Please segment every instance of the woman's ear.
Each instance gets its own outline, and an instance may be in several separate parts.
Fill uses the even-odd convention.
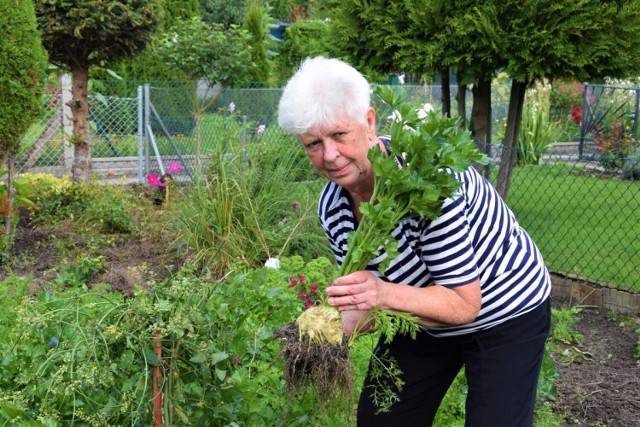
[[[367,111],[367,118],[366,116],[367,124],[367,131],[370,142],[372,142],[377,138],[376,133],[376,115],[375,111],[371,106]]]

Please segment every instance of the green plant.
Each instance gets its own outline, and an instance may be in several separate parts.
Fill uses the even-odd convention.
[[[226,153],[219,151],[213,152],[210,161],[210,172],[204,176],[197,177],[194,188],[186,190],[177,204],[175,221],[170,226],[175,238],[175,243],[189,248],[191,260],[219,276],[225,273],[232,267],[259,267],[268,259],[296,253],[303,255],[321,255],[330,253],[316,219],[315,211],[318,183],[302,180],[309,177],[310,165],[302,160],[300,144],[287,139],[278,144],[267,145],[259,141],[243,147],[239,144],[231,144]]]
[[[613,172],[618,171],[623,165],[624,159],[629,155],[633,142],[631,127],[628,119],[616,119],[611,125],[600,127],[595,130],[595,139],[594,143],[599,152],[599,163],[603,166],[606,171]]]
[[[540,105],[528,104],[524,110],[521,124],[519,140],[519,148],[516,157],[516,164],[520,166],[525,165],[536,165],[541,163],[543,155],[550,144],[556,142],[557,136],[557,126],[549,121],[549,112]]]
[[[552,321],[553,327],[551,333],[551,338],[556,341],[569,345],[579,344],[582,342],[583,336],[571,327],[580,320],[578,316],[582,309],[579,307],[572,307],[559,309],[552,308]]]
[[[627,158],[623,160],[622,169],[623,174],[627,179],[636,180],[640,180],[640,146],[635,150],[635,154],[631,149]]]
[[[128,192],[124,188],[115,186],[104,186],[96,183],[82,184],[77,184],[66,177],[60,178],[44,175],[24,175],[24,180],[34,187],[34,198],[36,205],[33,209],[33,219],[36,224],[51,224],[66,219],[74,219],[110,233],[130,233],[134,231],[134,225],[131,214],[139,201],[134,199],[133,194]]]

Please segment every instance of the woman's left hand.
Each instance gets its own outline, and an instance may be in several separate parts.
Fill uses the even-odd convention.
[[[340,311],[349,310],[369,310],[375,307],[384,309],[383,305],[384,299],[384,282],[374,274],[368,271],[359,271],[348,275],[337,278],[331,286],[327,287],[326,292],[329,297],[328,304],[337,307]]]

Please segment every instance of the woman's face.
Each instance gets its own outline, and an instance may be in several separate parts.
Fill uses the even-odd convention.
[[[367,112],[367,124],[363,124],[350,117],[339,118],[334,124],[311,129],[299,136],[313,165],[319,173],[353,193],[366,194],[373,186],[373,173],[372,166],[367,157],[369,149],[378,143],[375,131],[375,112],[371,107]]]

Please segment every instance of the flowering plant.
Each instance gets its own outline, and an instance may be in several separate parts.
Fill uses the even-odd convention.
[[[577,106],[571,111],[570,116],[571,120],[577,125],[580,125],[582,120],[582,115],[581,110],[582,112],[582,108],[581,106]]]
[[[169,197],[168,184],[173,183],[173,179],[172,175],[180,173],[184,168],[178,163],[174,161],[167,166],[166,173],[159,178],[158,175],[151,173],[147,174],[146,178],[149,185],[153,187],[158,187],[164,190],[164,201],[167,202],[169,201]]]

